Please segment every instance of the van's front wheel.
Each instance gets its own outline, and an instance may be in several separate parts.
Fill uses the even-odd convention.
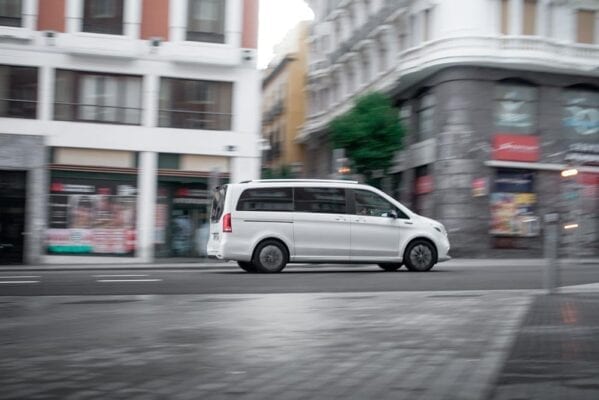
[[[410,244],[406,250],[404,258],[406,267],[409,271],[420,272],[429,271],[435,264],[437,257],[436,249],[431,243],[425,240],[416,240]]]
[[[259,245],[254,253],[252,262],[255,266],[258,272],[269,273],[276,273],[282,271],[285,267],[288,260],[288,256],[286,248],[279,242],[275,240],[266,240]]]

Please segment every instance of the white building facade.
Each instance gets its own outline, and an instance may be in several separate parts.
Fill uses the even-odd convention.
[[[599,0],[343,0],[339,1],[313,0],[311,4],[315,17],[310,40],[309,85],[309,114],[300,139],[306,144],[307,159],[315,161],[306,167],[309,176],[328,176],[334,171],[333,148],[327,137],[327,126],[334,117],[350,109],[356,96],[375,90],[387,93],[395,103],[407,133],[393,168],[382,183],[390,193],[420,213],[443,221],[449,228],[456,243],[454,255],[480,256],[492,254],[494,250],[521,256],[541,255],[542,216],[549,211],[559,211],[565,219],[579,221],[581,228],[564,235],[564,240],[572,244],[569,251],[597,254],[599,244]],[[558,172],[569,165],[575,165],[581,173],[575,182],[562,182]]]
[[[209,211],[210,191],[215,184],[259,177],[260,76],[256,66],[257,0],[12,0],[0,2],[0,92],[0,171],[6,190],[0,193],[18,211],[0,222],[0,237],[7,245],[0,261],[35,263],[108,262],[151,262],[157,257],[202,257]],[[20,199],[10,198],[11,184],[24,188]],[[9,230],[22,225],[21,243]]]

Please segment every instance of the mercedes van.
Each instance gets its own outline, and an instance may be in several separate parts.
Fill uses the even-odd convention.
[[[377,263],[384,271],[395,271],[403,265],[410,271],[428,271],[437,263],[450,259],[448,254],[450,247],[446,230],[441,223],[414,213],[400,203],[376,188],[353,181],[319,180],[255,180],[221,186],[216,189],[212,201],[208,247],[208,255],[219,259],[236,261],[240,268],[248,272],[274,273],[282,271],[288,263]]]

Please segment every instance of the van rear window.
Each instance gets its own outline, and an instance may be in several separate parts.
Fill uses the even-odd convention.
[[[216,189],[216,190],[213,196],[211,211],[210,218],[211,222],[218,222],[220,219],[223,213],[227,188],[227,186],[225,185]]]
[[[292,188],[257,188],[255,189],[248,189],[243,192],[240,197],[236,209],[239,211],[293,211],[293,192]]]

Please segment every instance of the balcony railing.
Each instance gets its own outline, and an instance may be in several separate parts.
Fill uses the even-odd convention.
[[[400,73],[404,73],[423,69],[438,63],[465,62],[474,62],[484,65],[499,63],[508,59],[511,63],[530,64],[552,68],[562,68],[570,70],[591,70],[597,66],[596,60],[599,59],[599,46],[557,42],[551,38],[522,36],[510,36],[488,37],[459,37],[445,38],[425,43],[420,46],[409,49],[399,54],[397,63]]]
[[[37,101],[33,100],[29,100],[17,99],[7,98],[9,99],[0,99],[0,117],[18,118],[22,118],[35,119],[37,110]]]
[[[190,129],[215,130],[223,131],[231,129],[232,114],[228,113],[209,112],[205,112],[181,110],[173,110],[163,109],[159,111],[159,127]]]
[[[56,102],[54,105],[55,120],[65,121],[92,122],[113,124],[140,125],[141,121],[141,108],[132,107],[112,106],[63,102]]]

